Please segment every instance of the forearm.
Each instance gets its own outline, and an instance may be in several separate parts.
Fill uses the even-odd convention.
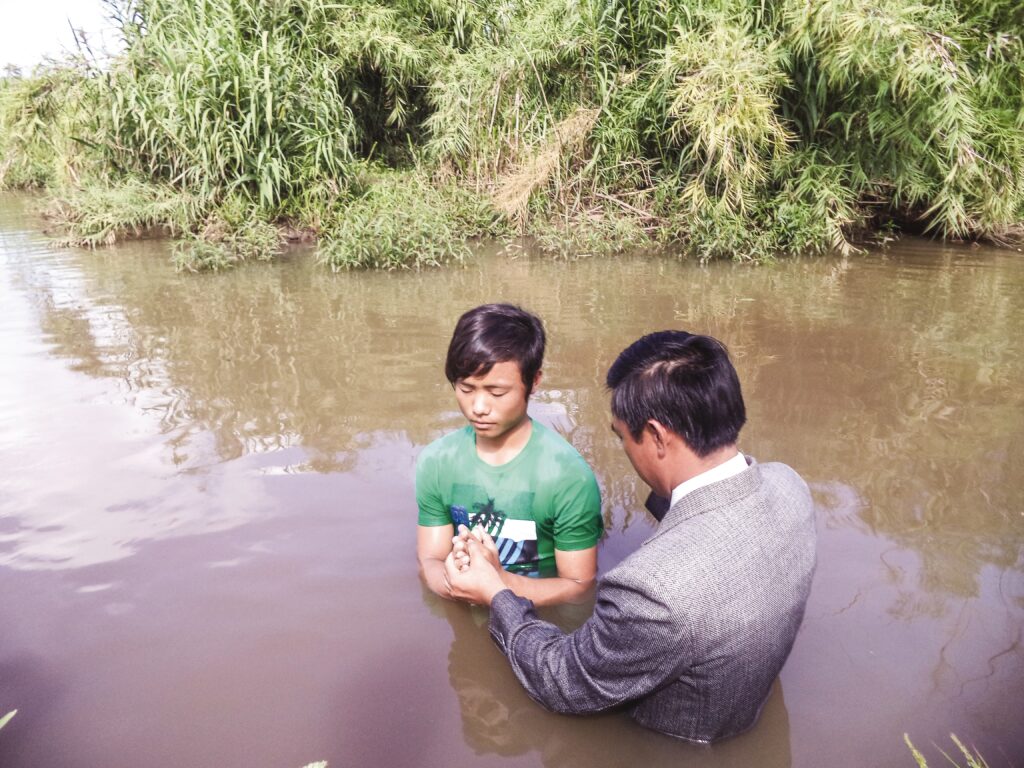
[[[440,596],[447,599],[452,599],[445,576],[444,564],[442,560],[434,558],[419,558],[420,577],[423,582],[431,591]]]
[[[427,526],[419,525],[417,529],[417,545],[416,552],[421,580],[433,592],[444,598],[451,599],[451,594],[445,574],[444,560],[452,550],[453,527],[449,524],[441,526]]]
[[[581,580],[564,577],[536,578],[526,577],[506,571],[501,571],[502,582],[518,596],[531,600],[535,605],[542,606],[565,603],[579,603],[584,601],[594,583],[593,579]]]
[[[607,577],[599,588],[593,616],[569,636],[552,624],[539,620],[531,604],[507,590],[495,594],[491,600],[490,633],[508,658],[517,677],[534,700],[551,710],[577,714],[600,711],[644,696],[687,668],[692,658],[692,636],[664,598],[671,592],[648,573],[638,576],[635,583],[618,583],[614,577]]]
[[[606,697],[600,689],[590,689],[590,676],[584,669],[572,646],[574,640],[554,625],[539,619],[532,606],[508,591],[496,594],[491,602],[490,633],[498,646],[508,659],[514,673],[530,697],[546,709],[565,714],[586,714],[601,711],[617,704],[618,700]]]

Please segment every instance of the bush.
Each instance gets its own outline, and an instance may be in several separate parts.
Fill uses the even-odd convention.
[[[470,252],[466,242],[469,237],[495,233],[496,217],[481,202],[464,191],[432,185],[422,174],[415,172],[387,172],[369,181],[363,193],[358,195],[347,205],[339,207],[319,250],[320,260],[334,269],[365,267],[388,269],[433,266],[465,259]]]

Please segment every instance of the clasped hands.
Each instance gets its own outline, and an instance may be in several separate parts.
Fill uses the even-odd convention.
[[[506,588],[502,576],[503,572],[498,551],[491,536],[480,525],[471,530],[460,524],[457,535],[453,537],[453,546],[444,563],[445,583],[452,598],[473,604],[490,604],[494,595]]]

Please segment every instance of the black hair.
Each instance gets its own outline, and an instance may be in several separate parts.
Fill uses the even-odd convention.
[[[721,448],[735,443],[746,418],[740,383],[725,346],[714,338],[680,331],[659,331],[640,338],[621,353],[608,371],[606,383],[611,392],[611,410],[614,417],[625,423],[634,440],[639,440],[648,420],[654,419],[681,437],[698,456],[704,457]]]
[[[546,339],[543,325],[538,317],[514,305],[501,303],[481,305],[464,313],[457,322],[448,350],[444,373],[453,386],[458,380],[473,376],[485,376],[497,363],[511,361],[518,363],[527,394],[531,394],[535,379],[542,366]]]

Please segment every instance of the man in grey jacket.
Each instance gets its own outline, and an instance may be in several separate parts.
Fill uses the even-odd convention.
[[[571,635],[538,618],[531,603],[505,588],[496,569],[496,553],[486,535],[463,533],[444,566],[454,594],[491,607],[490,633],[532,699],[555,712],[581,714],[625,706],[640,724],[693,742],[708,743],[748,730],[754,723],[792,647],[805,610],[815,563],[815,533],[812,501],[806,484],[790,467],[775,463],[758,464],[737,451],[736,442],[746,417],[739,381],[723,344],[709,337],[669,330],[645,336],[623,351],[608,372],[613,428],[638,475],[653,490],[647,506],[660,523],[638,550],[599,580],[593,616]]]

